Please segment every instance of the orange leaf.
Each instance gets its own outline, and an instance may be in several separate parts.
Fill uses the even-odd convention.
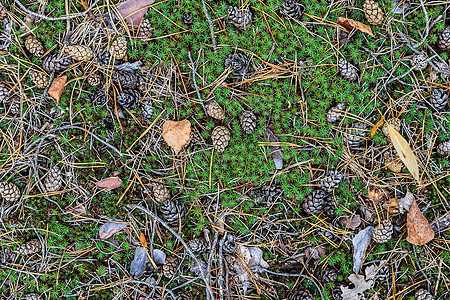
[[[48,91],[48,94],[52,97],[59,103],[59,101],[63,92],[64,92],[65,85],[67,81],[67,77],[68,76],[64,75],[55,79],[54,79]]]
[[[375,125],[372,129],[370,135],[370,137],[373,137],[375,133],[378,129],[383,123],[385,119],[385,118],[383,115],[382,117]]]
[[[338,17],[337,22],[338,24],[342,26],[348,30],[353,30],[351,29],[355,28],[363,32],[368,34],[373,37],[375,37],[374,36],[372,32],[371,27],[360,22],[350,19],[342,17]]]
[[[420,210],[414,198],[409,211],[407,215],[407,228],[408,234],[407,241],[415,245],[423,245],[427,243],[433,239],[435,234],[431,227],[429,223]]]
[[[174,150],[175,154],[177,154],[181,151],[182,147],[188,143],[190,139],[191,125],[190,121],[186,120],[179,121],[175,121],[167,120],[163,125],[163,131],[162,135],[164,139],[170,147]]]
[[[140,233],[140,235],[139,239],[143,246],[143,247],[147,247],[147,242],[145,237],[143,233]]]

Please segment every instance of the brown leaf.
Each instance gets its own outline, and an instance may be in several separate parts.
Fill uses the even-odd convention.
[[[55,79],[54,79],[48,91],[48,94],[52,97],[59,103],[59,101],[63,92],[64,92],[65,85],[67,81],[67,77],[68,76],[64,75]]]
[[[269,145],[270,154],[274,162],[275,166],[277,170],[281,170],[283,167],[283,158],[281,152],[281,147],[272,145]],[[277,136],[268,128],[266,130],[266,135],[270,143],[278,143],[280,142]]]
[[[378,129],[384,122],[385,118],[383,115],[382,117],[375,125],[372,129],[370,135],[370,137],[373,137],[375,133]]]
[[[387,209],[388,211],[392,213],[400,211],[398,210],[399,206],[397,200],[398,199],[392,198],[387,201],[387,202],[383,204],[383,207]]]
[[[154,2],[154,0],[127,0],[127,1],[117,4],[117,9],[123,19],[125,19],[127,23],[137,30],[142,21],[143,16],[145,15],[148,9]]]
[[[147,247],[147,242],[144,234],[142,233],[140,233],[140,235],[139,239],[143,246],[143,247]]]
[[[111,190],[120,187],[122,184],[122,180],[118,177],[111,177],[104,179],[96,183],[96,186],[99,188],[103,188],[107,190]]]
[[[426,219],[420,210],[415,200],[414,199],[411,205],[410,210],[407,215],[407,228],[408,234],[407,241],[415,245],[423,245],[431,241],[434,237],[435,233]]]
[[[104,240],[114,235],[114,234],[127,227],[127,225],[122,223],[108,222],[107,222],[100,227],[99,232],[99,236],[101,240]],[[119,220],[117,221],[121,222],[123,221]]]
[[[187,144],[190,138],[191,129],[191,125],[190,121],[186,120],[179,121],[175,121],[167,120],[163,125],[163,131],[162,135],[164,139],[170,147],[174,150],[175,154],[178,154],[181,150],[183,146]]]
[[[348,229],[352,228],[351,229],[353,230],[357,228],[357,227],[361,225],[361,219],[360,215],[354,215],[350,218],[346,217],[348,216],[343,216],[339,218],[338,223],[345,226]]]
[[[355,28],[374,37],[373,33],[372,32],[371,27],[360,22],[350,19],[342,17],[338,17],[337,22],[338,24],[342,26],[348,30],[353,30],[351,29]]]

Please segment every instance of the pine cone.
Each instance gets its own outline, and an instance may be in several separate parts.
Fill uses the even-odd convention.
[[[412,67],[416,70],[421,71],[425,70],[428,64],[427,59],[429,58],[424,54],[417,54],[413,56],[411,60]]]
[[[67,45],[69,46],[65,46],[64,51],[65,54],[71,57],[77,61],[88,61],[92,59],[93,57],[93,52],[89,47],[81,45]]]
[[[42,62],[42,67],[47,73],[51,73],[55,72],[57,73],[63,71],[69,67],[73,62],[73,58],[64,55],[58,54],[53,54],[45,57]]]
[[[207,245],[205,240],[196,238],[190,241],[189,244],[190,249],[195,253],[202,253],[206,251],[207,249]]]
[[[395,118],[391,118],[385,122],[382,128],[383,133],[388,137],[389,137],[389,134],[387,124],[388,124],[392,127],[397,131],[400,132],[401,128],[401,123],[400,119],[393,117]]]
[[[348,129],[346,136],[347,142],[349,147],[351,148],[358,147],[361,142],[363,141],[363,137],[365,137],[367,133],[365,129],[366,129],[366,127],[364,123],[358,123],[354,125],[353,126],[353,127]]]
[[[93,93],[91,94],[89,98],[92,103],[96,106],[101,106],[108,102],[108,95],[106,91],[102,89],[95,89]]]
[[[153,32],[152,34],[153,29],[149,20],[148,19],[144,19],[139,27],[137,37],[145,41],[149,39],[153,36]]]
[[[167,257],[163,265],[162,270],[164,276],[168,278],[170,278],[176,274],[179,266],[179,261],[177,257],[175,256],[171,256]]]
[[[227,11],[228,17],[229,22],[239,29],[241,30],[245,30],[251,26],[252,22],[252,15],[251,11],[247,8],[242,10],[237,7],[231,7],[231,5]]]
[[[338,121],[343,117],[341,115],[345,112],[338,112],[340,111],[344,111],[345,109],[345,104],[343,103],[339,103],[334,107],[330,109],[327,113],[327,118],[328,122],[333,123],[337,122]]]
[[[193,16],[189,13],[184,13],[182,16],[182,20],[185,25],[189,26],[189,27],[193,25]]]
[[[10,89],[5,84],[1,83],[0,84],[0,103],[2,103],[6,102],[10,95]]]
[[[213,145],[215,150],[220,153],[224,152],[224,151],[228,144],[230,140],[230,134],[229,130],[225,127],[221,126],[216,126],[213,130],[212,135],[212,139]]]
[[[249,65],[250,61],[246,56],[240,53],[236,53],[234,54],[230,54],[227,59],[226,59],[224,64],[226,68],[231,67],[233,76],[245,76],[248,70]]]
[[[384,14],[379,5],[372,0],[366,0],[363,6],[366,18],[371,25],[378,25],[382,23],[384,16]]]
[[[169,200],[170,200],[170,192],[168,188],[162,184],[160,183],[155,183],[152,185],[153,189],[153,193],[154,199],[156,203],[161,204],[166,201]]]
[[[446,141],[438,145],[437,149],[437,153],[440,155],[445,157],[450,156],[450,141]]]
[[[116,60],[118,59],[122,59],[126,56],[127,52],[127,42],[125,37],[124,36],[120,36],[111,44],[110,51],[111,56],[113,56]]]
[[[57,166],[52,167],[49,172],[44,181],[44,185],[46,189],[47,192],[53,192],[57,191],[61,188],[62,184],[62,177],[60,168]]]
[[[330,267],[322,271],[320,275],[321,275],[322,284],[331,283],[333,283],[337,281],[338,274],[337,274],[336,270]]]
[[[230,234],[228,234],[224,240],[223,245],[223,252],[228,253],[226,254],[234,255],[235,251],[236,253],[237,245],[234,240],[234,236]]]
[[[293,291],[288,298],[290,300],[314,300],[313,296],[306,290],[302,288],[300,288]]]
[[[124,108],[130,110],[134,109],[142,97],[142,92],[138,90],[125,90],[117,96],[117,103],[120,105]]]
[[[439,36],[438,41],[438,45],[441,50],[445,51],[450,50],[450,28],[446,27],[443,31]]]
[[[253,112],[249,111],[245,111],[241,114],[240,119],[240,123],[243,130],[246,134],[251,134],[254,130],[256,127],[256,117]]]
[[[16,94],[12,94],[14,95],[10,96],[7,102],[7,106],[6,110],[9,115],[18,115],[20,112],[20,98]]]
[[[153,115],[154,110],[153,107],[152,102],[149,100],[144,100],[142,104],[142,113],[146,118],[151,119]]]
[[[334,289],[333,289],[331,293],[334,300],[343,300],[342,292],[340,288],[336,288]]]
[[[327,196],[325,192],[326,191],[324,191],[320,189],[316,189],[306,197],[304,202],[303,204],[303,208],[307,214],[311,215],[312,214],[318,214],[322,209],[324,205]]]
[[[393,230],[393,226],[390,220],[386,220],[379,224],[373,231],[373,235],[372,237],[375,242],[381,244],[386,243],[392,238]]]
[[[40,239],[32,239],[19,247],[16,252],[21,255],[29,255],[41,252],[42,246],[39,240]]]
[[[38,89],[45,89],[49,83],[50,78],[49,77],[48,75],[42,72],[37,72],[31,69],[29,73],[31,81],[35,84]]]
[[[110,62],[112,62],[111,55],[109,51],[104,50],[104,51],[101,52],[97,54],[97,62],[98,64],[106,66],[109,65]],[[117,64],[118,64],[117,60],[113,61]]]
[[[329,171],[326,177],[322,180],[322,184],[324,188],[326,191],[330,191],[336,189],[339,185],[343,178],[343,175],[341,174],[336,170],[331,170],[333,171]]]
[[[132,72],[128,71],[118,71],[113,74],[112,77],[113,82],[117,85],[123,90],[130,90],[137,89],[140,83],[140,76]]]
[[[440,111],[444,109],[448,102],[448,93],[445,92],[443,88],[437,88],[433,90],[429,101],[432,108],[439,112]]]
[[[3,249],[0,253],[0,262],[3,264],[8,264],[14,262],[15,254],[11,249],[7,248],[5,249]]]
[[[175,200],[167,200],[161,204],[161,210],[163,217],[168,225],[173,228],[178,229],[179,229],[180,224],[182,227],[185,221],[186,217],[185,209],[183,204]]]
[[[87,83],[91,86],[96,86],[100,85],[102,80],[102,76],[98,73],[93,73],[87,77]]]
[[[434,300],[434,298],[427,290],[423,289],[419,289],[415,294],[415,300]]]
[[[350,81],[356,81],[359,79],[358,70],[356,67],[344,59],[339,59],[338,65],[340,74],[341,76]]]
[[[19,189],[15,184],[7,182],[0,182],[0,194],[3,199],[8,202],[13,202],[17,201],[21,198],[21,194]]]
[[[301,4],[293,0],[286,0],[281,2],[281,13],[287,16],[288,17],[295,19],[300,20],[301,17],[305,9],[305,7]]]
[[[319,228],[318,230],[318,234],[324,238],[324,239],[333,241],[334,242],[338,240],[338,237],[332,232],[332,228],[328,227],[324,227],[326,228]]]
[[[42,298],[39,294],[35,293],[31,293],[24,296],[26,297],[22,298],[20,299],[22,300],[42,300]]]
[[[336,215],[336,211],[337,209],[335,204],[332,198],[328,197],[325,202],[324,207],[323,205],[323,210],[326,216],[330,217],[334,217]]]
[[[217,102],[213,100],[214,101],[210,101],[206,106],[206,110],[208,115],[213,118],[218,120],[222,120],[225,119],[225,113],[224,111]]]
[[[38,38],[33,35],[28,35],[25,39],[25,47],[31,54],[36,56],[37,57],[41,57],[44,53],[44,48],[42,44]]]

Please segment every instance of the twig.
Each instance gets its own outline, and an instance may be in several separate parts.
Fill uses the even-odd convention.
[[[199,89],[197,84],[195,74],[196,72],[193,60],[192,59],[190,51],[189,50],[188,54],[190,62],[191,62],[193,74],[193,80],[194,86],[196,90],[197,95],[206,115],[207,115],[207,111],[204,105],[203,100],[200,95]]]
[[[212,38],[213,48],[216,53],[217,47],[214,31],[213,24],[211,20],[207,11],[206,4],[205,5],[205,0],[202,0],[203,10],[207,19],[207,20],[209,24],[211,34]]]
[[[34,17],[38,17],[45,20],[52,21],[65,20],[83,16],[89,13],[93,8],[100,0],[97,0],[86,10],[84,12],[71,15],[68,15],[60,17],[48,17],[42,14],[33,12],[29,10],[18,0],[14,0],[15,3],[27,14]]]

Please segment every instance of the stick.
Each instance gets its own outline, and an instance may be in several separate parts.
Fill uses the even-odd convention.
[[[206,4],[205,5],[205,0],[202,0],[203,10],[208,21],[211,33],[213,46],[214,51],[216,52],[217,48],[217,46],[214,31],[213,24],[211,20],[207,11]]]
[[[25,6],[18,0],[14,0],[14,1],[25,13],[34,17],[39,17],[39,18],[51,21],[65,20],[83,16],[89,13],[93,8],[100,0],[96,0],[88,9],[81,13],[59,17],[48,17],[42,14],[33,12],[25,8]]]

